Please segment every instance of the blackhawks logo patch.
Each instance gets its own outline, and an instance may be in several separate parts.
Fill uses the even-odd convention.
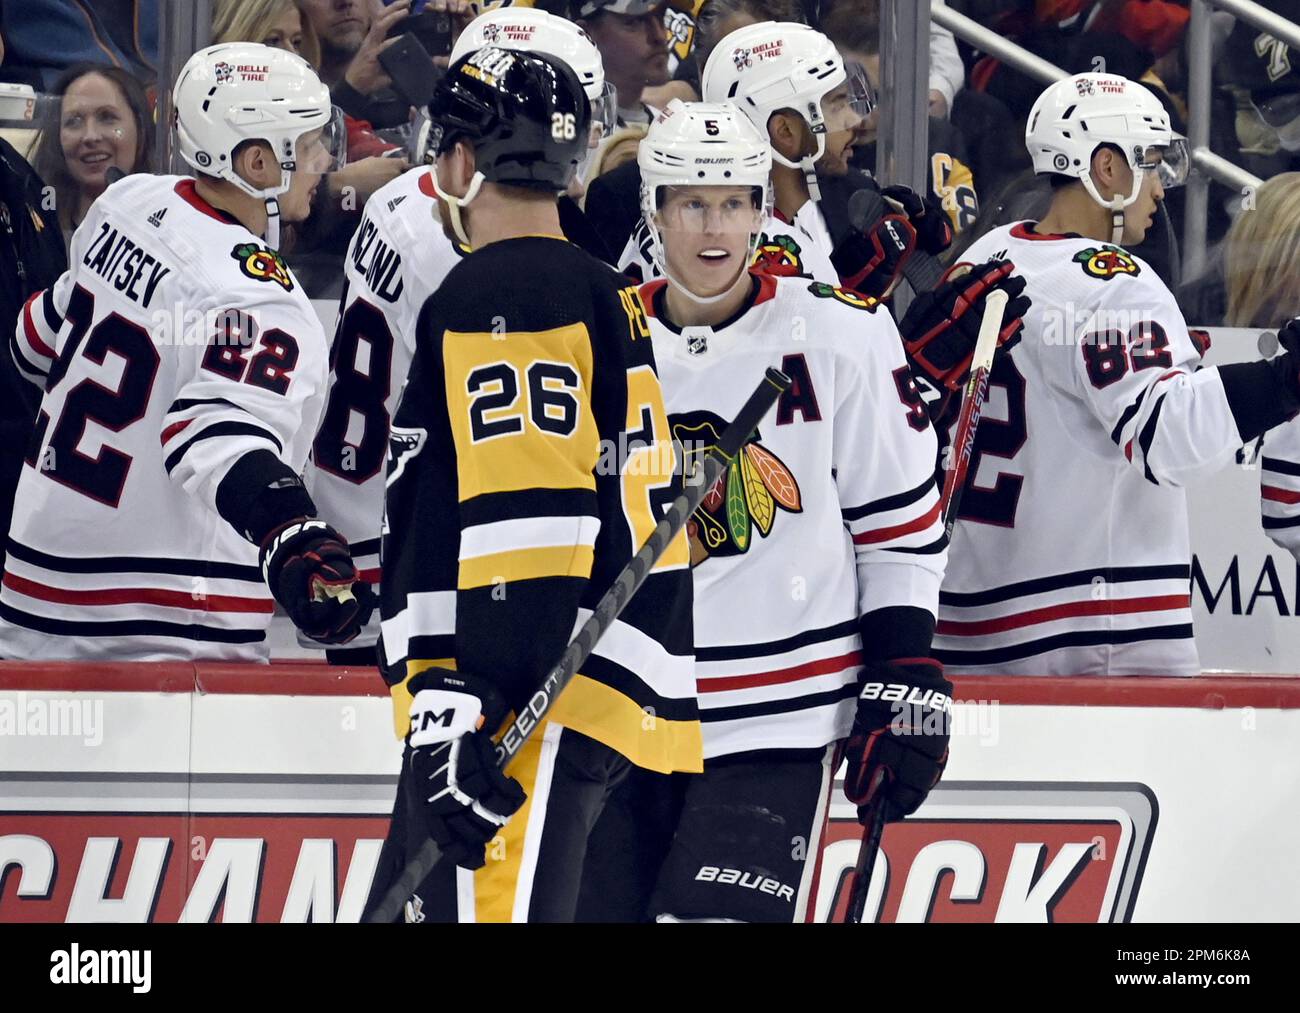
[[[880,302],[874,298],[861,296],[854,292],[846,290],[821,282],[812,282],[809,287],[810,293],[819,298],[832,298],[854,308],[873,312]]]
[[[756,534],[766,537],[771,532],[779,512],[802,513],[801,493],[795,478],[785,463],[761,444],[761,434],[756,430],[729,467],[706,494],[687,525],[692,568],[712,556],[747,554]],[[727,425],[722,418],[709,411],[694,411],[671,416],[670,425],[673,438],[682,448],[685,473],[689,475],[694,464],[716,445]]]
[[[1091,277],[1107,281],[1114,277],[1121,275],[1137,276],[1140,272],[1140,267],[1132,256],[1122,249],[1107,244],[1100,248],[1092,247],[1081,250],[1073,257],[1074,261],[1082,265],[1084,273]]]
[[[283,258],[276,252],[253,243],[247,243],[236,246],[230,255],[239,262],[242,273],[255,280],[278,283],[287,291],[292,291],[295,283]]]
[[[778,276],[796,276],[803,273],[800,245],[791,237],[787,235],[768,236],[765,232],[760,237],[756,250],[753,267],[763,273]]]

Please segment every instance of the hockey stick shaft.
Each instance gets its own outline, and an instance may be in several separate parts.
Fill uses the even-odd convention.
[[[995,290],[987,297],[971,365],[970,375],[963,392],[961,406],[952,444],[953,462],[946,475],[941,500],[941,515],[944,519],[946,537],[951,537],[967,473],[982,409],[987,397],[988,381],[1008,300],[1007,292]],[[869,806],[856,865],[847,919],[855,923],[861,921],[871,877],[885,824],[885,801],[880,798]]]
[[[965,387],[950,450],[952,464],[946,473],[940,506],[947,536],[951,537],[965,483],[982,410],[987,397],[989,378],[1008,299],[1006,291],[995,289],[987,297],[970,369],[970,374]]]
[[[644,544],[623,569],[509,728],[496,747],[498,766],[503,770],[545,718],[560,694],[592,652],[700,504],[706,494],[730,464],[779,396],[791,387],[791,378],[770,367],[764,378],[702,462],[702,478],[686,476],[684,492],[674,500]],[[433,840],[427,840],[386,894],[367,921],[381,923],[394,921],[404,904],[441,859],[441,851]]]
[[[883,798],[879,797],[869,805],[869,813],[864,823],[864,832],[854,873],[852,889],[846,921],[850,923],[862,923],[870,883],[885,826],[885,803]]]

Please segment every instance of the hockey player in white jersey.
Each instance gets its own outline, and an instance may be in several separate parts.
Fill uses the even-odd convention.
[[[1143,85],[1113,75],[1083,74],[1050,85],[1032,108],[1025,137],[1037,172],[1053,176],[1053,203],[1041,222],[1022,222],[994,230],[969,248],[968,259],[1013,258],[1033,303],[1020,344],[995,365],[954,533],[934,652],[950,672],[1073,675],[1199,675],[1189,596],[1190,552],[1184,485],[1229,465],[1239,447],[1289,418],[1300,406],[1294,351],[1273,360],[1207,368],[1170,292],[1147,264],[1124,248],[1144,237],[1167,187],[1181,184],[1187,169],[1185,140],[1173,133],[1162,105]]]
[[[332,350],[329,397],[313,447],[306,482],[322,513],[347,537],[362,580],[375,586],[380,578],[379,546],[389,428],[414,353],[415,321],[424,303],[468,250],[467,244],[449,242],[438,219],[438,204],[429,165],[418,165],[378,190],[368,201],[344,260],[345,287]],[[503,8],[480,15],[462,31],[451,57],[451,63],[486,45],[544,53],[563,60],[577,73],[591,106],[596,141],[612,124],[617,106],[604,75],[599,50],[579,26],[537,8]],[[380,633],[378,613],[349,646],[325,652],[332,662],[369,663]]]
[[[301,57],[259,44],[213,46],[194,55],[180,72],[174,91],[177,148],[198,177],[134,175],[111,185],[95,203],[71,240],[70,271],[25,306],[10,346],[17,365],[44,392],[34,436],[17,492],[0,604],[0,655],[11,659],[266,659],[265,630],[277,600],[301,629],[325,642],[343,642],[359,630],[363,604],[348,590],[356,576],[344,540],[321,520],[299,477],[324,400],[328,344],[310,304],[275,248],[279,219],[304,219],[320,175],[338,160],[342,139],[327,90]]]
[[[928,654],[946,551],[934,473],[935,437],[912,380],[895,324],[881,304],[809,279],[763,275],[747,270],[763,227],[771,154],[767,141],[732,105],[671,103],[640,145],[644,215],[663,279],[642,287],[673,434],[688,465],[714,443],[768,366],[780,367],[796,381],[687,525],[692,547],[697,682],[706,758],[704,775],[690,779],[679,824],[650,911],[665,920],[793,921],[803,919],[832,778],[846,737],[851,797],[861,803],[883,790],[896,818],[915,809],[944,768],[948,733],[890,735],[895,709],[878,698],[884,686],[904,686],[921,712],[947,713],[951,686]]]

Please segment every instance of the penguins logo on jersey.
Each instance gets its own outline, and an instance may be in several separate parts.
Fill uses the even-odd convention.
[[[753,267],[764,273],[779,276],[795,276],[803,273],[800,245],[790,236],[780,235],[770,237],[764,233],[760,238],[756,251]]]
[[[394,426],[390,428],[389,443],[389,469],[386,478],[386,486],[391,487],[402,475],[408,462],[420,453],[427,439],[427,431],[422,428],[401,428]]]
[[[765,537],[771,532],[778,508],[791,513],[802,512],[801,495],[797,481],[785,463],[761,444],[761,433],[757,430],[731,465],[708,492],[687,525],[692,568],[712,556],[737,555],[747,553],[753,541],[753,530]],[[707,410],[674,414],[670,419],[670,429],[674,440],[682,447],[685,473],[690,474],[694,462],[716,445],[728,425],[722,418]]]
[[[1125,251],[1114,246],[1106,245],[1099,248],[1091,247],[1080,251],[1074,256],[1074,261],[1081,264],[1085,275],[1105,281],[1120,275],[1137,276],[1140,272],[1140,268],[1132,256]]]
[[[248,277],[256,280],[279,283],[286,291],[292,291],[294,285],[292,277],[285,262],[278,253],[253,243],[247,243],[236,246],[230,255],[239,262],[242,273]]]

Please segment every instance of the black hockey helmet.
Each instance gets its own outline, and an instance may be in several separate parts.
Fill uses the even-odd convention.
[[[567,63],[536,53],[487,47],[474,51],[452,65],[437,87],[428,107],[431,123],[430,148],[441,155],[461,139],[469,142],[475,151],[477,171],[489,182],[557,191],[564,191],[587,152],[590,129],[590,107],[581,82]]]

